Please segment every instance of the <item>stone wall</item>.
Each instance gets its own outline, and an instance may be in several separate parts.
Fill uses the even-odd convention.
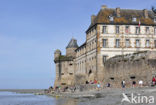
[[[72,61],[59,61],[61,62],[57,62],[56,65],[56,73],[55,84],[53,85],[57,86],[59,86],[62,85],[60,86],[73,85],[74,83],[74,62]]]
[[[137,84],[139,80],[143,80],[145,85],[149,85],[152,79],[152,77],[156,75],[156,52],[151,52],[147,51],[145,52],[139,52],[137,53],[117,56],[114,57],[109,59],[105,62],[104,73],[103,72],[104,80],[105,84],[109,82],[110,83],[114,86],[112,87],[120,87],[121,85],[121,81],[124,80],[126,81],[128,87],[130,87],[132,83],[132,81],[136,81]]]
[[[67,48],[66,51],[66,56],[70,56],[75,57],[76,56],[76,52],[74,51],[78,48]]]

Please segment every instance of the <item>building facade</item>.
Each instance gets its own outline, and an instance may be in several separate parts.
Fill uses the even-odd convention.
[[[90,81],[95,79],[101,81],[103,81],[106,73],[108,75],[105,70],[105,62],[115,56],[120,55],[132,54],[137,52],[144,51],[156,51],[156,16],[152,11],[144,9],[145,10],[135,10],[125,9],[115,8],[117,9],[108,8],[104,4],[101,8],[97,15],[92,15],[91,18],[91,23],[89,27],[86,32],[86,39],[85,43],[78,47],[76,39],[72,39],[66,49],[67,51],[66,56],[61,57],[61,52],[57,50],[54,54],[59,56],[55,56],[56,70],[56,77],[55,86],[63,84],[64,85],[71,85],[75,84],[75,82],[79,83],[83,83],[86,81]],[[64,72],[65,70],[67,73],[66,75]],[[65,77],[67,79],[62,79]],[[62,62],[61,64],[59,63]],[[64,82],[62,81],[65,80]]]

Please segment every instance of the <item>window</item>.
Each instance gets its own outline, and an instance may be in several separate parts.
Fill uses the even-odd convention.
[[[92,70],[89,70],[89,76],[92,72]]]
[[[103,26],[102,33],[105,34],[106,32],[106,26]]]
[[[61,85],[66,85],[66,83],[61,83]]]
[[[150,41],[148,40],[146,40],[146,47],[150,47]]]
[[[126,26],[125,29],[125,33],[127,33],[128,35],[129,31],[129,26]]]
[[[136,22],[136,17],[133,17],[132,20],[132,22]]]
[[[114,80],[114,77],[110,77],[111,80]]]
[[[103,57],[103,63],[105,63],[107,59],[107,56],[105,54]]]
[[[137,78],[134,76],[129,77],[132,79],[133,79]]]
[[[69,75],[73,75],[73,73],[69,73]]]
[[[156,15],[154,18],[154,22],[156,22]]]
[[[136,27],[136,34],[139,34],[140,32],[140,27]]]
[[[138,39],[136,39],[136,47],[140,47],[140,40]]]
[[[120,46],[120,39],[116,39],[116,48],[119,48]]]
[[[107,39],[103,39],[103,48],[106,48],[107,46]]]
[[[156,35],[156,27],[154,27],[154,35]]]
[[[114,17],[113,16],[109,16],[109,19],[111,22],[114,21]]]
[[[125,42],[126,47],[130,47],[130,40],[128,39],[126,39],[126,44]]]
[[[116,26],[116,33],[119,34],[119,26]]]
[[[149,34],[150,30],[149,32],[149,27],[146,27],[146,34]]]
[[[68,65],[72,66],[74,64],[71,63]]]
[[[154,40],[154,46],[156,49],[156,40]]]

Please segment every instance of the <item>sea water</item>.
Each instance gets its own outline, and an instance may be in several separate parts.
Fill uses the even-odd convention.
[[[120,96],[116,95],[118,96],[111,96],[113,95],[108,96],[106,95],[105,97],[101,98],[81,98],[77,99],[71,98],[52,97],[51,97],[44,95],[25,94],[16,93],[12,92],[0,92],[0,105],[121,105],[120,100],[121,102]],[[125,104],[128,105],[130,104]]]
[[[20,94],[11,92],[0,92],[0,105],[57,105],[57,101],[56,103],[57,100],[54,98],[42,95],[25,94]]]

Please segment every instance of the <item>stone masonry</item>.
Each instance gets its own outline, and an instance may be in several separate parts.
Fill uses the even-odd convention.
[[[113,8],[109,8],[105,5],[101,7],[101,8],[97,15],[91,15],[91,22],[86,32],[86,41],[82,45],[78,46],[76,39],[72,38],[66,48],[66,54],[63,56],[60,50],[56,50],[54,55],[55,57],[54,61],[56,65],[56,71],[55,86],[63,86],[80,84],[84,84],[88,81],[92,81],[96,80],[104,84],[111,83],[113,87],[118,87],[121,85],[121,81],[125,80],[128,86],[131,86],[133,80],[137,82],[142,79],[146,85],[150,84],[152,77],[156,75],[156,66],[155,68],[156,62],[156,15],[153,11],[144,9],[142,10],[127,9]]]

